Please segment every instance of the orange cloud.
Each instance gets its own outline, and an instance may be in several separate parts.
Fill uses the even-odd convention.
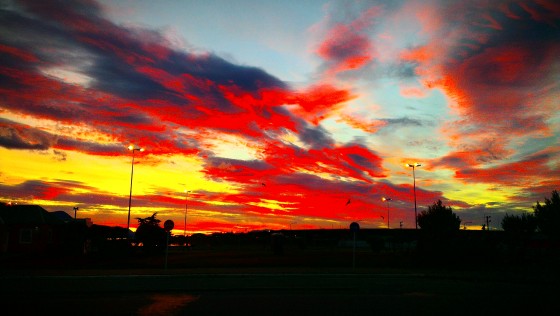
[[[400,90],[400,94],[405,97],[412,98],[421,98],[426,97],[426,91],[421,89],[417,87],[401,87]]]
[[[381,128],[389,124],[385,121],[379,120],[372,120],[368,122],[364,121],[357,117],[343,114],[341,113],[339,121],[343,122],[356,129],[362,130],[367,133],[375,133]]]

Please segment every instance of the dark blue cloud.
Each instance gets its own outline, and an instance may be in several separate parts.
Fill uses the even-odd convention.
[[[325,129],[320,126],[314,127],[305,126],[300,129],[299,139],[307,145],[311,146],[314,149],[319,149],[327,147],[331,147],[334,145],[334,141],[330,135]]]
[[[188,92],[205,99],[214,99],[214,102],[202,103],[216,106],[228,113],[235,113],[236,108],[227,101],[216,87],[221,85],[238,87],[247,92],[257,92],[260,88],[275,87],[285,87],[284,83],[259,68],[236,65],[212,54],[196,55],[185,52],[179,52],[163,46],[166,42],[163,36],[153,31],[129,29],[118,26],[103,18],[98,6],[95,2],[85,1],[64,1],[64,5],[56,2],[49,1],[40,3],[27,3],[17,9],[4,10],[0,12],[4,25],[0,44],[16,47],[37,56],[40,61],[35,63],[24,62],[16,58],[10,57],[8,66],[27,71],[33,70],[38,71],[37,66],[56,65],[70,65],[91,79],[90,88],[130,100],[161,99],[182,106],[191,104],[191,101],[176,91],[166,88],[159,79],[153,77],[148,73],[138,71],[137,67],[149,67],[175,76],[190,75],[203,82],[208,81],[213,83],[212,87],[188,87]],[[151,46],[162,48],[168,50],[163,57],[149,50]],[[5,77],[0,80],[4,85],[14,84],[14,78]],[[25,88],[13,86],[13,90]],[[150,36],[142,36],[148,32]]]
[[[37,129],[1,118],[0,119],[0,146],[10,149],[19,149],[44,150],[49,149],[54,141],[54,137],[50,134]]]

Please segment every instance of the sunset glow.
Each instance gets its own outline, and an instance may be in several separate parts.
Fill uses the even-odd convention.
[[[39,205],[50,211],[62,210],[81,218],[91,218],[94,224],[126,227],[133,155],[134,159],[130,227],[135,230],[138,217],[145,218],[157,211],[157,219],[175,221],[174,234],[184,234],[184,212],[188,212],[186,232],[238,232],[266,229],[314,229],[345,228],[357,220],[363,228],[387,228],[387,202],[390,197],[390,228],[414,228],[413,167],[418,213],[439,199],[460,217],[469,229],[480,229],[489,214],[496,230],[503,215],[532,211],[532,206],[560,188],[560,6],[555,0],[525,1],[302,1],[112,1],[108,0],[44,1],[13,1],[4,1],[0,10],[0,201]]]

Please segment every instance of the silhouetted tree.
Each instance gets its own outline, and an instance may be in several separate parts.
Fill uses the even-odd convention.
[[[461,221],[458,216],[453,213],[451,207],[443,205],[442,201],[439,200],[418,215],[418,225],[421,229],[418,247],[423,255],[422,260],[426,260],[424,263],[431,266],[438,265],[449,265],[456,264],[460,258],[461,251],[458,239],[455,238],[460,229],[460,225]]]
[[[455,214],[449,206],[444,206],[440,199],[431,206],[428,206],[427,210],[421,212],[418,216],[418,225],[421,229],[436,235],[448,235],[460,230],[461,219]]]
[[[157,212],[154,212],[150,217],[144,218],[136,218],[138,221],[140,226],[145,225],[159,226],[160,220],[156,218]]]
[[[537,227],[537,223],[536,218],[534,214],[528,214],[524,213],[520,215],[512,215],[506,214],[503,218],[501,222],[501,226],[503,230],[511,235],[521,236],[530,234],[536,231]]]
[[[502,249],[502,254],[510,255],[509,260],[514,260],[514,262],[522,262],[527,256],[527,252],[530,240],[537,228],[537,222],[534,214],[524,213],[520,215],[512,215],[506,214],[501,222],[501,226],[504,231],[505,235],[504,243]]]
[[[157,211],[152,216],[145,218],[137,218],[139,225],[137,229],[135,234],[135,238],[137,245],[141,243],[145,252],[150,253],[160,252],[165,249],[166,237],[166,233],[164,229],[159,225],[161,221],[156,218]]]
[[[559,239],[560,237],[560,197],[558,191],[554,190],[550,199],[545,198],[545,204],[541,205],[537,200],[537,205],[533,207],[536,219],[538,230],[548,237],[550,238]]]

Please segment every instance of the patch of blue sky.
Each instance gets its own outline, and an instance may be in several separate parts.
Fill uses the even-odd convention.
[[[309,30],[313,25],[322,19],[325,1],[268,1],[246,0],[235,1],[221,0],[189,1],[101,0],[110,9],[109,16],[118,23],[143,25],[162,30],[170,30],[182,38],[193,49],[215,53],[220,56],[243,65],[259,67],[284,81],[303,81],[314,68],[308,45],[311,41]]]

